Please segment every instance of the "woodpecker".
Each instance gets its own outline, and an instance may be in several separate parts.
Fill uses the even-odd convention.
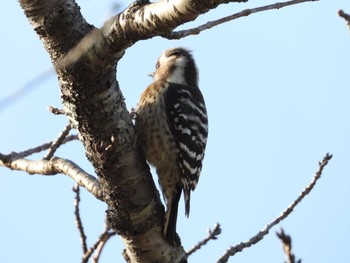
[[[179,200],[182,192],[184,193],[185,209],[185,214],[188,218],[190,211],[190,193],[196,188],[202,168],[208,133],[208,123],[207,112],[203,96],[198,86],[198,73],[195,62],[190,51],[184,48],[179,47],[163,51],[156,64],[156,70],[152,75],[155,81],[150,84],[142,94],[136,110],[136,129],[140,147],[148,162],[156,168],[160,186],[166,205],[166,212],[164,220],[164,237],[171,245],[179,245],[180,241],[176,233],[176,226]]]

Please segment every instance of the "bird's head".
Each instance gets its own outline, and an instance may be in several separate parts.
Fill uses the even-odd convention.
[[[156,64],[156,70],[152,75],[156,81],[159,80],[165,81],[178,84],[193,86],[198,86],[198,74],[196,66],[193,58],[189,50],[183,48],[177,47],[179,48],[172,48],[165,51],[162,54],[159,58]]]

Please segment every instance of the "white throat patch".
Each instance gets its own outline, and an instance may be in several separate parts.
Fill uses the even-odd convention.
[[[184,72],[186,64],[187,64],[187,59],[183,58],[185,57],[180,57],[175,60],[175,64],[174,71],[168,76],[167,81],[173,83],[185,85],[187,85],[185,78],[184,79],[185,72]]]

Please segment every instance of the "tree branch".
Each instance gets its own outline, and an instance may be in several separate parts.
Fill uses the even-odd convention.
[[[76,220],[76,224],[79,231],[81,241],[82,245],[83,252],[84,254],[87,252],[87,248],[86,237],[84,229],[80,215],[80,211],[79,207],[80,203],[80,190],[79,185],[77,185],[72,188],[73,192],[75,192],[76,195],[74,205],[75,210],[74,212]]]
[[[292,240],[290,236],[286,234],[285,233],[283,229],[281,227],[280,232],[276,232],[277,237],[280,239],[283,245],[283,249],[287,260],[286,263],[301,263],[301,259],[297,260],[296,260],[294,255],[292,252]]]
[[[15,159],[11,161],[6,155],[0,155],[0,166],[4,166],[12,170],[17,170],[26,172],[30,174],[51,175],[55,175],[61,173],[69,176],[76,182],[87,190],[92,194],[98,199],[102,201],[104,200],[102,190],[99,181],[93,176],[87,173],[74,163],[72,161],[56,157],[55,157],[50,160],[46,160],[30,161],[32,160],[13,158]]]
[[[316,183],[321,176],[324,168],[328,163],[328,162],[333,157],[328,152],[323,159],[323,161],[319,163],[319,168],[309,185],[304,189],[295,201],[276,218],[272,222],[268,224],[257,234],[248,240],[228,249],[224,255],[216,262],[221,263],[227,262],[229,258],[237,253],[242,251],[242,250],[255,244],[262,240],[269,232],[272,228],[288,216],[293,210],[314,187]]]
[[[195,20],[198,16],[205,13],[221,4],[246,2],[249,0],[200,0],[186,1],[182,0],[174,1],[169,1],[161,0],[156,2],[140,1],[135,1],[121,13],[109,19],[99,30],[95,28],[90,31],[80,40],[79,44],[72,47],[69,51],[58,63],[58,67],[63,68],[72,64],[79,60],[83,55],[96,56],[96,53],[104,57],[103,63],[115,64],[123,55],[125,50],[140,40],[150,39],[155,36],[160,36],[167,35],[175,28],[187,22]]]
[[[108,229],[106,229],[105,233],[102,234],[99,241],[94,253],[93,260],[94,263],[98,263],[99,261],[100,256],[103,250],[109,239],[115,235],[117,234],[113,231]]]
[[[159,1],[147,4],[138,4],[135,2],[132,4],[120,14],[106,22],[102,29],[106,38],[111,40],[118,36],[119,40],[121,36],[125,39],[136,41],[143,39],[147,39],[156,36],[162,35],[187,22],[195,20],[198,16],[205,13],[221,4],[236,2],[236,3],[247,2],[247,0],[195,0],[193,1]]]
[[[47,108],[49,112],[50,111],[52,114],[57,115],[64,115],[64,110],[60,109],[57,108],[52,106],[48,106]]]
[[[347,24],[350,30],[350,15],[346,13],[341,9],[338,11],[338,15],[347,21]]]
[[[278,9],[289,6],[306,2],[320,1],[318,0],[291,0],[293,1],[281,2],[277,3],[249,9],[241,10],[243,11],[222,18],[214,21],[210,21],[200,26],[190,29],[173,32],[168,32],[162,35],[164,38],[171,39],[180,39],[192,35],[196,35],[200,33],[205,30],[207,30],[219,25],[239,18],[248,16],[255,13],[276,9]]]
[[[40,73],[32,79],[28,81],[23,85],[17,88],[10,94],[0,99],[0,111],[10,106],[37,88],[46,80],[52,75],[53,75],[53,69],[51,68]]]
[[[213,230],[209,229],[208,231],[209,233],[208,237],[207,237],[201,241],[187,252],[186,255],[188,257],[192,254],[196,252],[196,251],[200,249],[205,245],[211,240],[216,240],[217,238],[221,233],[221,229],[220,224],[216,223]]]
[[[42,159],[47,160],[51,159],[56,151],[63,143],[65,139],[68,135],[71,129],[71,128],[70,124],[68,124],[59,135],[57,139],[53,142],[49,148],[48,152],[47,153],[44,157],[44,158]]]
[[[53,143],[54,142],[48,142],[36,147],[20,152],[13,152],[10,154],[5,155],[0,153],[0,161],[0,166],[6,166],[2,163],[11,162],[17,159],[19,159],[27,157],[33,154],[41,152],[46,150],[50,148]],[[62,144],[75,140],[78,140],[78,136],[76,135],[69,135],[71,136],[67,136],[62,142]]]
[[[96,242],[87,250],[83,256],[82,263],[87,263],[94,252],[95,252],[93,259],[93,262],[97,263],[104,247],[108,240],[115,235],[116,235],[116,232],[113,231],[106,225],[104,232],[100,235]]]

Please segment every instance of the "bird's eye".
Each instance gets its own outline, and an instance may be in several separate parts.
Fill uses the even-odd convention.
[[[160,66],[160,63],[158,61],[156,64],[156,68],[157,70]]]

